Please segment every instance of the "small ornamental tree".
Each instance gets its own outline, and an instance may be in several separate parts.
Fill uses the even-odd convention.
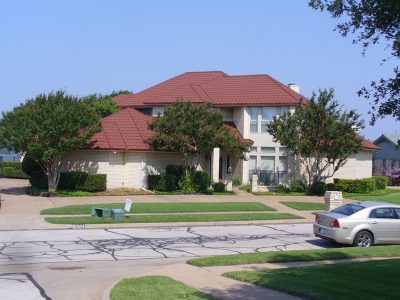
[[[27,100],[25,104],[20,105],[10,112],[3,113],[0,122],[0,139],[7,148],[15,152],[22,153],[39,163],[40,167],[48,177],[48,192],[54,192],[58,185],[60,175],[60,171],[64,153],[84,146],[91,136],[95,133],[100,130],[99,116],[93,107],[87,103],[81,101],[77,98],[68,95],[62,91],[46,94],[40,94],[36,98]]]
[[[282,116],[274,118],[272,122],[268,125],[267,131],[272,135],[275,142],[279,142],[282,146],[287,147],[290,152],[297,156],[300,162],[305,168],[308,178],[309,188],[315,182],[325,181],[325,179],[333,176],[337,170],[345,164],[347,159],[351,154],[359,152],[362,148],[362,138],[358,136],[354,129],[363,128],[363,122],[359,120],[359,115],[353,110],[343,112],[337,101],[333,100],[334,93],[331,88],[330,90],[320,90],[319,95],[313,94],[311,98],[308,102],[298,106],[293,114],[286,114]]]
[[[133,92],[126,90],[120,90],[118,91],[114,91],[110,94],[108,95],[96,94],[96,93],[88,95],[84,97],[82,97],[82,101],[87,103],[94,107],[96,111],[101,117],[105,117],[119,111],[119,107],[113,99],[113,97],[122,94],[128,94]]]
[[[248,146],[246,142],[233,135],[229,128],[223,125],[223,118],[220,112],[212,109],[209,103],[195,104],[188,102],[178,101],[165,109],[165,115],[156,117],[149,125],[149,128],[154,131],[154,135],[149,141],[154,150],[180,153],[183,167],[186,173],[192,162],[193,158],[197,157],[196,169],[200,160],[200,154],[208,153],[215,147],[219,147],[226,150],[230,154],[236,157],[243,158],[248,150]]]

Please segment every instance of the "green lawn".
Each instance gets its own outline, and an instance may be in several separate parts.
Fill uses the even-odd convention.
[[[100,218],[96,218],[88,216],[80,217],[70,217],[44,218],[47,222],[55,224],[98,224],[121,223],[154,223],[187,222],[195,222],[240,221],[268,220],[289,219],[302,219],[302,217],[286,213],[236,213],[234,214],[195,214],[151,215],[133,215],[127,216],[123,219]]]
[[[131,209],[131,213],[180,213],[203,212],[222,212],[245,211],[273,211],[276,210],[258,202],[194,202],[192,203],[188,202],[166,203],[136,203],[134,202]],[[92,207],[105,208],[123,208],[125,203],[103,203],[101,204],[77,205],[46,209],[41,211],[41,215],[74,215],[91,214]]]
[[[374,191],[368,194],[350,193],[344,193],[343,197],[345,198],[352,199],[360,201],[379,201],[400,204],[400,190],[390,189],[386,189],[384,190],[380,190]]]
[[[264,263],[288,262],[299,261],[309,261],[353,258],[366,257],[391,257],[400,256],[400,245],[394,245],[392,246],[377,246],[366,248],[349,247],[329,249],[303,250],[295,250],[279,252],[278,251],[270,252],[249,253],[229,255],[214,256],[189,260],[186,263],[197,266],[209,266],[232,265]]]
[[[306,202],[298,202],[282,201],[281,203],[285,205],[294,209],[302,211],[303,210],[324,210],[325,206],[325,204],[324,203]]]
[[[235,195],[237,194],[233,191],[217,192],[210,190],[209,191],[201,193],[198,194],[213,195]],[[155,191],[157,190],[153,191],[156,195],[184,195],[185,193],[181,191],[177,190],[178,191],[165,191],[167,192],[159,191]]]
[[[309,299],[333,300],[340,299],[358,300],[393,299],[399,299],[400,291],[400,286],[398,282],[400,277],[400,259],[378,261],[360,262],[313,266],[273,270],[229,272],[223,275],[231,278],[252,283],[259,286],[271,288]]]
[[[169,300],[181,299],[190,300],[213,300],[218,299],[210,295],[205,294],[183,283],[166,276],[146,276],[142,277],[123,279],[111,289],[111,300],[141,299],[150,300],[160,300],[158,299]]]

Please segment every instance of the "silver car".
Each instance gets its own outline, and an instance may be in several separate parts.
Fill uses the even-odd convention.
[[[315,222],[313,228],[315,236],[328,240],[334,241],[338,243],[349,244],[360,247],[368,247],[377,244],[391,244],[400,243],[400,205],[381,202],[352,202],[336,208],[328,212],[317,213]]]

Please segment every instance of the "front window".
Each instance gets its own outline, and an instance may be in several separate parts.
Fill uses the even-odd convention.
[[[258,108],[256,107],[252,107],[250,110],[250,132],[256,133],[257,131],[258,133]]]
[[[256,170],[257,168],[257,156],[250,156],[249,163],[249,169],[252,170]]]
[[[273,118],[276,114],[276,107],[262,107],[261,110],[261,132],[267,132],[267,126],[270,121],[272,121]]]
[[[273,156],[261,156],[260,167],[261,170],[272,171],[276,170],[275,169],[275,157]]]
[[[267,131],[267,125],[272,121],[275,116],[279,116],[284,114],[288,112],[288,107],[250,107],[250,132],[253,133],[266,133]]]

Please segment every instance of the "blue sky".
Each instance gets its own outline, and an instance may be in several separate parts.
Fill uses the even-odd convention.
[[[91,93],[108,93],[114,90],[127,89],[137,92],[154,84],[186,71],[222,70],[231,75],[267,73],[284,83],[299,83],[303,95],[309,97],[314,89],[331,87],[335,89],[337,100],[347,108],[357,109],[364,117],[367,125],[369,120],[367,113],[370,107],[367,102],[356,95],[357,90],[372,81],[392,74],[394,60],[381,65],[381,60],[391,56],[382,46],[370,47],[363,58],[361,46],[352,44],[352,38],[343,38],[333,30],[336,23],[328,15],[308,8],[306,0],[258,1],[210,0],[186,1],[182,0],[156,1],[72,1],[23,1],[1,0],[0,8],[0,111],[6,111],[40,93],[63,88],[70,94],[81,96]],[[398,125],[392,118],[377,121],[375,127],[367,126],[363,133],[367,138],[375,139],[383,132],[395,132]]]

